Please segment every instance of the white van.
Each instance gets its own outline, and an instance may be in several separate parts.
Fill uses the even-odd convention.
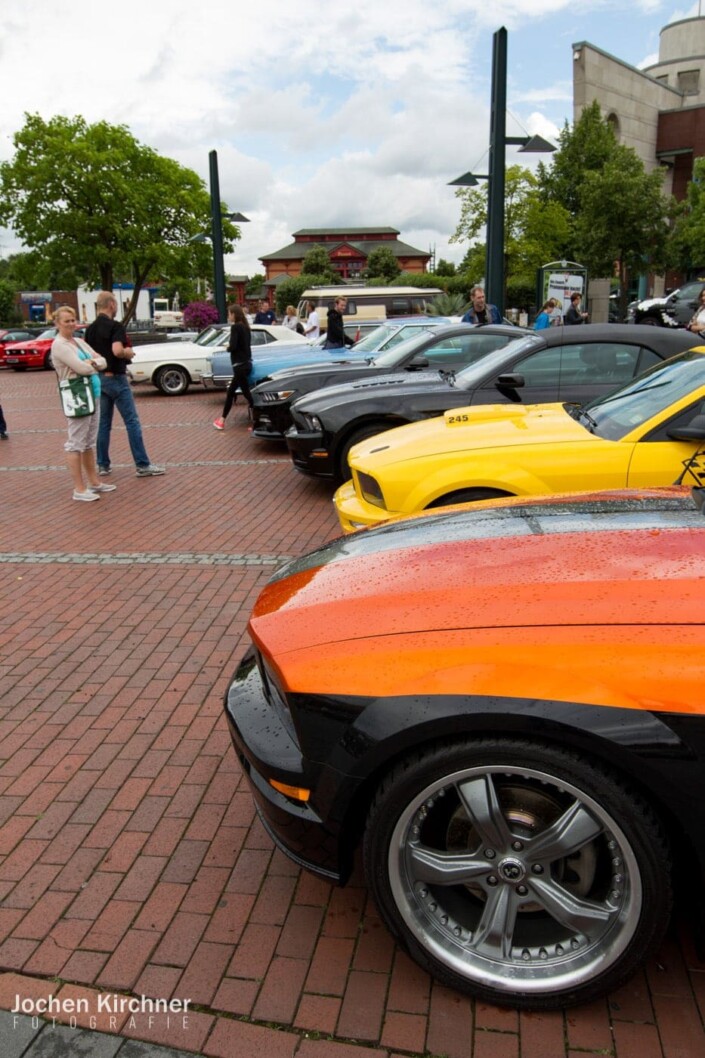
[[[327,311],[337,297],[345,297],[347,301],[346,311],[343,318],[347,324],[366,319],[380,319],[424,314],[427,307],[435,297],[443,293],[439,288],[395,287],[359,287],[341,284],[334,286],[320,286],[312,287],[304,291],[297,309],[298,316],[304,322],[307,317],[307,303],[312,302],[316,308],[319,318],[321,330],[326,330]]]

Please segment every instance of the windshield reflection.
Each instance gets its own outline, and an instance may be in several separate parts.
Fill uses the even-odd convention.
[[[626,386],[608,396],[598,398],[585,405],[594,433],[604,439],[619,440],[637,427],[666,409],[705,383],[705,356],[693,350],[689,350],[655,366]]]

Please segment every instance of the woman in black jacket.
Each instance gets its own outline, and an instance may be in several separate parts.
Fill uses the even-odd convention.
[[[248,377],[252,368],[251,338],[249,325],[243,309],[238,304],[229,308],[229,318],[232,325],[228,348],[233,368],[233,375],[227,391],[222,416],[216,419],[213,424],[216,429],[221,430],[225,429],[225,421],[236,399],[237,390],[241,390],[250,408],[253,404],[252,397],[248,382]]]

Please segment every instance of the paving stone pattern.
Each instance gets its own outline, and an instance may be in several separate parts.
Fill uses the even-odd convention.
[[[693,952],[686,909],[661,953],[620,992],[589,1006],[541,1016],[472,1002],[433,983],[395,946],[377,916],[358,869],[349,887],[340,891],[300,871],[275,849],[257,819],[222,717],[222,693],[246,645],[246,624],[253,601],[278,562],[338,535],[329,486],[294,474],[283,449],[251,439],[241,404],[221,434],[211,428],[222,396],[194,389],[184,398],[166,398],[144,387],[135,393],[150,458],[168,467],[165,477],[137,480],[119,417],[113,433],[114,492],[89,505],[74,503],[63,454],[64,427],[53,374],[0,372],[0,394],[11,438],[0,449],[0,960],[0,1055],[90,1054],[133,1058],[165,1048],[226,1058],[385,1058],[425,1054],[450,1058],[558,1058],[597,1054],[625,1058],[701,1058],[705,1053],[705,966]],[[79,1013],[75,1027],[22,1016],[17,1028],[10,1013],[17,997],[79,999],[91,1012],[104,994],[191,999],[187,1024],[165,1015],[90,1019]]]

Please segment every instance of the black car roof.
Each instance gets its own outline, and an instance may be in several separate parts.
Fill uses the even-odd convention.
[[[645,325],[601,323],[576,326],[567,326],[551,327],[534,333],[544,341],[548,347],[565,344],[582,344],[588,342],[618,341],[642,344],[657,351],[678,351],[705,344],[698,336],[680,328],[664,328]]]

